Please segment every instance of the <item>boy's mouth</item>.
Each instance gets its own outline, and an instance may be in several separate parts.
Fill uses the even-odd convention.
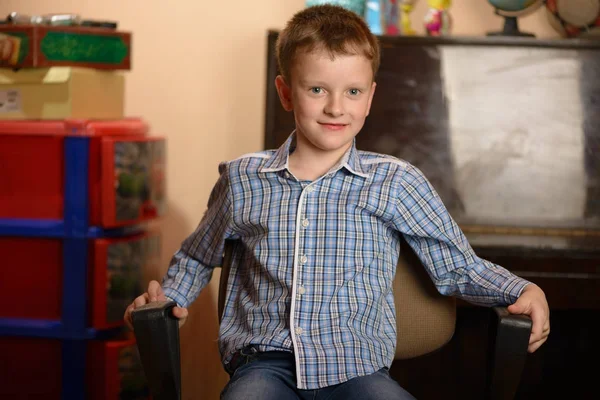
[[[332,130],[340,130],[344,128],[348,124],[336,123],[323,123],[319,122],[320,125],[327,129]]]

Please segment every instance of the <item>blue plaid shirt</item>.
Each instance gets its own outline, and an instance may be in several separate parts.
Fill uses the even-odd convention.
[[[335,384],[391,366],[395,350],[396,330],[392,284],[399,254],[400,236],[404,237],[422,261],[439,291],[481,305],[511,304],[516,301],[527,282],[501,267],[478,257],[428,181],[417,168],[392,156],[360,151],[353,145],[338,164],[322,177],[312,182],[296,179],[289,170],[288,157],[294,142],[294,133],[281,148],[247,155],[219,165],[220,176],[209,198],[207,211],[193,234],[187,238],[174,256],[163,283],[166,296],[184,307],[188,306],[211,279],[213,268],[221,264],[225,239],[240,239],[245,252],[231,268],[226,302],[219,334],[219,347],[225,364],[235,351],[251,344],[261,351],[276,350],[293,352],[296,360],[297,386],[301,389],[315,389]]]

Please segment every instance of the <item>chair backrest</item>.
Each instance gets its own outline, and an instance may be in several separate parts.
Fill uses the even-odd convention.
[[[456,318],[456,301],[453,297],[443,296],[438,292],[418,258],[402,238],[400,256],[398,261],[395,279],[393,284],[396,312],[397,334],[396,359],[408,359],[429,353],[438,349],[450,341],[454,333]],[[227,240],[225,244],[224,256],[219,286],[218,309],[219,322],[221,321],[226,297],[230,268],[234,254],[234,248],[237,241]]]
[[[402,238],[401,245],[401,250],[394,281],[394,297],[396,312],[397,336],[397,343],[395,355],[395,359],[405,359],[417,357],[437,350],[450,341],[455,331],[456,315],[456,298],[448,296],[444,296],[439,293],[428,275],[426,270],[410,246]]]

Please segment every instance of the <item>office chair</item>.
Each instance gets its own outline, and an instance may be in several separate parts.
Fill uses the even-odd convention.
[[[456,298],[440,295],[416,255],[403,239],[394,285],[394,291],[397,319],[397,343],[395,359],[408,359],[428,354],[441,348],[450,341],[454,333],[456,320]],[[153,400],[181,400],[181,377],[178,321],[170,312],[176,303],[168,301],[150,303],[135,310],[132,314],[135,335],[140,356]],[[490,347],[481,351],[491,351],[487,374],[486,399],[503,400],[514,399],[524,367],[532,323],[528,316],[510,314],[505,307],[492,307],[493,322],[490,326]],[[224,307],[229,271],[239,241],[226,241],[219,287],[218,314],[220,322]]]

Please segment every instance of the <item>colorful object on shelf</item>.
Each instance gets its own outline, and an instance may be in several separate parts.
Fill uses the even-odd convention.
[[[551,26],[562,36],[567,38],[584,37],[591,37],[600,38],[600,0],[546,0],[546,4],[547,16]]]
[[[416,35],[416,31],[413,28],[411,23],[410,14],[412,13],[415,3],[419,0],[399,0],[400,4],[400,19],[401,31],[402,35],[409,36]]]
[[[125,81],[124,73],[120,71],[105,71],[88,68],[72,67],[51,67],[49,68],[33,68],[16,71],[6,68],[0,68],[0,120],[33,119],[53,120],[70,118],[95,119],[120,119],[124,117],[124,103]]]
[[[383,35],[383,28],[382,19],[383,21],[382,13],[381,0],[366,0],[365,16],[365,20],[371,31],[375,35]]]
[[[428,0],[429,9],[425,16],[424,23],[428,36],[446,36],[450,34],[452,20],[449,11],[451,4],[451,0]]]
[[[0,33],[20,38],[20,48],[18,54],[17,61],[6,62],[0,58],[0,66],[16,68],[34,68],[56,66],[68,66],[115,70],[131,70],[131,33],[117,30],[78,26],[58,26],[7,24],[0,24]]]
[[[491,32],[486,35],[490,36],[514,36],[535,37],[534,34],[521,32],[518,26],[518,18],[529,14],[535,11],[543,5],[543,0],[487,0],[495,9],[496,14],[504,18],[505,20],[503,31],[499,32]]]
[[[385,33],[388,35],[396,35],[400,34],[399,23],[398,0],[385,0]]]
[[[18,62],[20,57],[21,47],[21,39],[15,36],[8,35],[0,33],[0,65],[7,65],[12,67],[16,66]]]
[[[365,11],[366,1],[364,0],[306,0],[306,7],[324,4],[328,4],[337,5],[343,7],[352,11],[356,13],[362,17],[365,15]]]
[[[165,193],[165,174],[165,152],[164,140],[160,138],[152,138],[124,139],[117,138],[105,140],[102,145],[102,159],[114,161],[104,163],[102,174],[103,178],[103,194],[102,203],[108,206],[103,213],[103,225],[123,225],[140,218],[154,218],[164,214],[166,204]]]

